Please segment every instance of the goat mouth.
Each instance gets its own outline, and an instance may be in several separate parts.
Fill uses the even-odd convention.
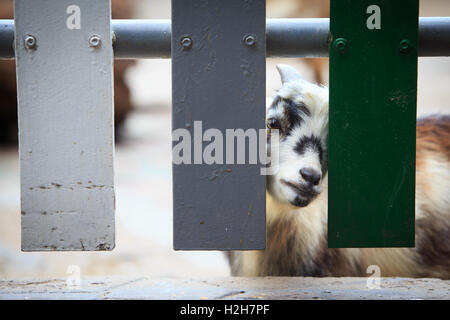
[[[281,183],[288,186],[289,187],[303,198],[307,198],[309,200],[303,200],[300,202],[310,202],[310,200],[317,196],[319,193],[310,188],[305,188],[298,184],[297,184],[281,179]],[[297,200],[294,202],[298,202]]]
[[[290,202],[293,206],[300,207],[305,207],[312,201],[309,199],[307,200],[303,199],[299,198],[301,197],[297,197],[293,200],[295,201],[290,201]]]

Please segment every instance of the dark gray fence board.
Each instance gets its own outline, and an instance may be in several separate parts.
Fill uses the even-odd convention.
[[[225,141],[225,129],[241,128],[245,130],[250,129],[265,129],[265,0],[250,1],[232,0],[192,1],[172,0],[172,61],[173,107],[172,130],[179,128],[190,129],[193,141],[194,121],[202,121],[203,132],[210,128],[221,129]],[[263,249],[265,245],[265,176],[260,175],[261,164],[248,164],[248,156],[246,164],[211,164],[173,164],[173,190],[174,248],[186,250],[191,249]],[[179,40],[188,35],[192,40],[192,46],[184,49]],[[254,35],[257,42],[252,46],[247,46],[243,40],[246,35]]]

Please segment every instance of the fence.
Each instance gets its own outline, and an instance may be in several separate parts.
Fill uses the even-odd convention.
[[[285,58],[296,58],[329,57],[329,18],[314,18],[310,19],[302,18],[290,18],[288,19],[266,19],[266,54],[268,58],[280,57]],[[171,54],[171,20],[143,20],[139,19],[127,20],[117,20],[111,20],[114,55],[114,59],[137,59],[170,58]],[[418,56],[423,57],[450,56],[450,17],[419,17],[419,39]],[[14,20],[0,20],[0,59],[14,59]]]
[[[156,58],[172,58],[173,106],[173,129],[187,128],[195,141],[195,121],[202,121],[203,129],[215,128],[222,132],[228,128],[265,129],[265,57],[330,57],[330,208],[329,245],[338,247],[359,246],[414,246],[414,150],[417,56],[450,56],[450,18],[418,18],[418,0],[388,1],[332,1],[330,30],[330,19],[265,19],[265,1],[213,0],[207,2],[172,0],[172,20],[110,20],[110,1],[66,0],[15,0],[15,21],[0,20],[0,59],[16,58],[18,86],[22,224],[22,249],[26,251],[71,250],[111,250],[114,246],[114,162],[112,69],[113,59]],[[197,163],[192,165],[174,164],[174,249],[263,249],[265,245],[265,177],[260,175],[258,166],[251,164],[213,165]],[[384,150],[391,150],[390,169],[377,179]],[[395,99],[390,102],[385,101],[393,93],[404,98],[400,109]],[[350,137],[353,143],[342,146]]]

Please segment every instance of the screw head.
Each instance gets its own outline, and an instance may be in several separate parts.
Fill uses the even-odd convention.
[[[338,51],[338,52],[343,53],[347,50],[347,40],[344,38],[337,38],[333,43],[333,48]]]
[[[184,49],[187,49],[191,47],[193,42],[191,38],[188,36],[184,36],[180,41],[180,43]]]
[[[24,44],[26,49],[31,50],[35,50],[37,46],[37,41],[35,37],[31,35],[26,35],[24,39]]]
[[[399,46],[399,50],[400,52],[405,54],[409,52],[410,51],[412,46],[411,45],[409,41],[410,40],[404,39],[400,41]]]
[[[101,46],[101,40],[100,36],[96,35],[92,35],[89,39],[89,43],[90,47],[97,48]]]
[[[256,37],[252,35],[246,35],[243,40],[246,45],[249,46],[254,46],[256,43]]]

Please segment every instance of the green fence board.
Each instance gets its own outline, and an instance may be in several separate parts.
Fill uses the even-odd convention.
[[[414,247],[415,171],[415,144],[417,77],[418,0],[331,0],[330,29],[330,98],[328,247]]]

